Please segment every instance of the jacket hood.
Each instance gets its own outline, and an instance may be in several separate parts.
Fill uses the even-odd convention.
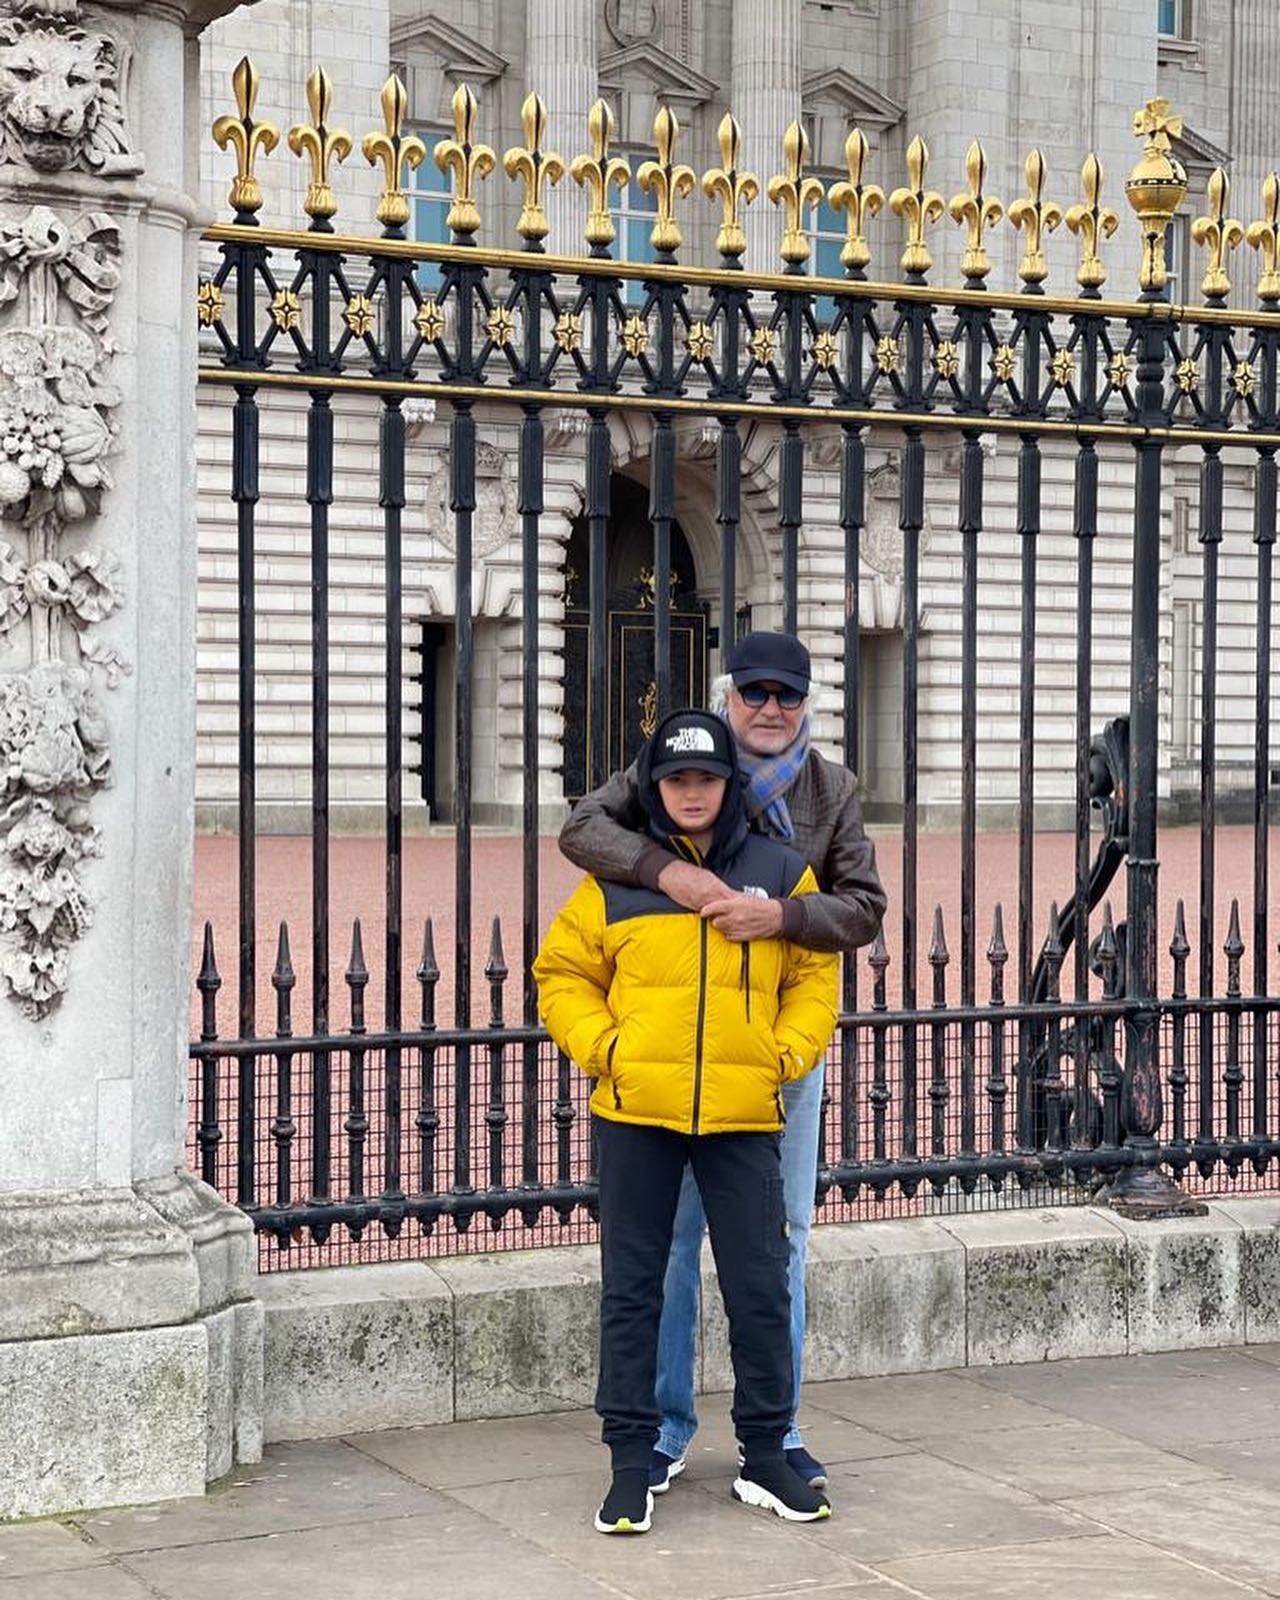
[[[642,748],[637,759],[637,782],[640,800],[645,810],[649,834],[658,842],[669,847],[673,839],[685,836],[665,810],[657,782],[652,773],[656,753],[662,750],[665,732],[673,721],[684,723],[700,718],[711,728],[714,724],[722,739],[724,726],[714,714],[687,710],[668,713]],[[733,855],[747,837],[749,826],[735,744],[731,737],[724,741],[728,750],[731,769],[721,810],[714,827],[712,840],[703,863],[712,869]]]

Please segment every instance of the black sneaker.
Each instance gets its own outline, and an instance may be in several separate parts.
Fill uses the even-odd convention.
[[[615,1470],[609,1492],[595,1516],[594,1525],[597,1531],[606,1534],[639,1534],[650,1531],[654,1499],[646,1483],[647,1475],[645,1468]]]
[[[683,1455],[674,1458],[655,1448],[652,1455],[648,1481],[648,1487],[654,1495],[664,1494],[670,1487],[673,1480],[684,1472],[686,1467],[686,1459]]]
[[[732,1487],[734,1497],[745,1504],[764,1507],[785,1520],[803,1522],[825,1519],[831,1515],[830,1504],[824,1495],[812,1488],[780,1457],[765,1462],[744,1465]]]
[[[827,1487],[828,1481],[827,1469],[801,1445],[784,1450],[785,1461],[799,1477],[814,1489],[823,1489]],[[737,1449],[737,1460],[740,1468],[745,1464],[745,1448],[738,1442]]]

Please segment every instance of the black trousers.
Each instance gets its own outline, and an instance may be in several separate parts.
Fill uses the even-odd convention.
[[[703,1204],[728,1321],[735,1383],[732,1411],[737,1436],[752,1459],[779,1453],[794,1407],[788,1279],[788,1249],[777,1133],[750,1133],[691,1136],[597,1117],[602,1269],[600,1369],[596,1405],[614,1468],[648,1467],[661,1421],[655,1401],[656,1358],[663,1286],[680,1187],[686,1163],[691,1166]]]

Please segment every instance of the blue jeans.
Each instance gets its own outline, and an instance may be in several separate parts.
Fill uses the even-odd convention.
[[[673,1458],[683,1457],[696,1432],[694,1350],[700,1299],[700,1253],[706,1222],[691,1171],[685,1167],[663,1289],[664,1299],[659,1333],[656,1399],[662,1418],[656,1449]],[[781,1140],[782,1181],[789,1240],[790,1326],[794,1385],[792,1419],[783,1447],[790,1450],[803,1442],[794,1418],[800,1394],[805,1326],[805,1262],[814,1206],[821,1107],[825,1075],[823,1062],[810,1073],[782,1088],[786,1121]]]

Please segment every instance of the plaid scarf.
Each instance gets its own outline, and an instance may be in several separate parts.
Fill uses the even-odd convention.
[[[785,797],[799,775],[809,754],[810,718],[806,711],[793,742],[777,755],[761,756],[750,754],[739,743],[737,750],[740,771],[744,787],[747,812],[753,822],[760,818],[765,829],[783,840],[793,840],[795,832]]]

